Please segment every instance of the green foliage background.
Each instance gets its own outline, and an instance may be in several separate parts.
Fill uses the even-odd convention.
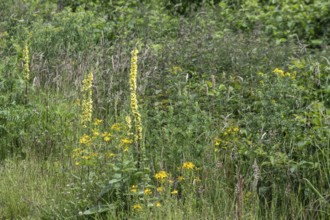
[[[223,218],[290,219],[329,219],[330,155],[330,70],[329,35],[330,2],[326,0],[265,0],[227,1],[170,0],[110,1],[14,0],[0,2],[0,174],[0,218],[61,219],[116,219],[129,218],[178,219],[182,218],[215,219]],[[81,167],[75,166],[72,156],[83,134],[96,128],[83,129],[79,123],[82,79],[90,71],[94,72],[93,91],[93,117],[104,120],[99,130],[108,131],[114,123],[125,123],[125,118],[130,112],[129,74],[130,70],[130,50],[138,48],[138,98],[143,124],[143,162],[138,165],[134,154],[127,156],[123,153],[109,165],[98,160]],[[168,191],[169,196],[137,197],[128,193],[134,183],[142,189],[160,187],[153,175],[161,170],[166,171],[174,183]],[[26,82],[23,76],[23,49],[26,44],[30,49],[30,80]],[[97,140],[94,144],[105,149],[119,146],[126,133],[113,133],[115,140],[109,144]],[[196,167],[192,173],[183,173],[182,163],[192,161]],[[135,201],[145,205],[142,212],[133,211]],[[149,205],[157,200],[162,203],[161,209],[154,209]],[[277,68],[284,71],[285,77],[273,71]],[[170,196],[177,188],[180,192],[178,197]],[[25,181],[27,186],[22,187],[18,184]],[[185,178],[184,182],[179,182],[179,177]]]

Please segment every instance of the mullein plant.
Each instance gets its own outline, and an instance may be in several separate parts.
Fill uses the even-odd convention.
[[[130,83],[130,106],[133,116],[134,123],[135,127],[135,138],[136,148],[137,152],[138,166],[140,165],[141,156],[141,152],[142,132],[142,124],[141,115],[138,109],[137,92],[136,94],[137,86],[137,65],[138,51],[139,50],[135,49],[131,52],[132,57],[131,58],[131,65],[129,81]]]
[[[82,87],[82,91],[83,95],[82,102],[81,107],[82,105],[81,122],[82,126],[86,129],[91,122],[92,120],[93,105],[92,96],[92,89],[93,77],[93,73],[91,72],[83,79],[82,83],[83,83]]]
[[[29,53],[29,49],[27,44],[24,45],[23,54],[23,77],[25,84],[25,94],[27,97],[28,80],[29,82],[30,76],[30,64]]]

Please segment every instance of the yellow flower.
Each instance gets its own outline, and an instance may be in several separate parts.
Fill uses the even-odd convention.
[[[163,192],[163,187],[157,187],[156,191],[159,193]]]
[[[96,126],[102,123],[103,121],[99,119],[95,119],[94,124]]]
[[[128,138],[124,138],[120,140],[120,141],[122,145],[130,144],[134,143],[132,142],[134,141]]]
[[[179,176],[178,179],[179,182],[182,182],[185,178],[183,176]]]
[[[105,136],[104,139],[105,142],[109,142],[110,141],[110,137],[109,136]]]
[[[87,145],[91,143],[91,139],[90,136],[89,136],[86,134],[85,134],[80,138],[80,142],[79,140],[80,144],[86,144]]]
[[[154,176],[158,181],[162,181],[168,177],[167,173],[165,172],[167,171],[159,171],[159,172],[154,175]]]
[[[116,154],[112,153],[114,152],[108,151],[106,154],[106,158],[109,159],[107,158],[111,158],[116,156]]]
[[[141,210],[142,208],[141,204],[134,204],[133,207],[134,210]]]
[[[27,45],[25,45],[23,51],[23,63],[24,61],[23,68],[23,76],[25,81],[27,82],[29,80],[30,76],[29,55],[29,49]]]
[[[111,130],[118,131],[118,133],[121,129],[121,124],[120,123],[116,123],[111,126]]]
[[[239,130],[239,128],[238,127],[234,127],[233,130],[234,132],[238,132]]]
[[[83,97],[81,106],[82,108],[81,121],[81,125],[82,123],[83,127],[87,127],[87,123],[91,122],[92,120],[92,116],[93,108],[92,103],[93,105],[92,96],[92,91],[93,73],[91,72],[83,79],[82,84],[83,82],[82,89]]]
[[[215,138],[214,141],[215,146],[219,146],[221,142],[222,141],[218,138]]]
[[[100,134],[98,130],[93,130],[93,135],[95,136],[99,136]]]
[[[278,68],[275,68],[273,71],[273,72],[278,74],[282,77],[286,76],[285,75],[284,71]]]
[[[131,64],[130,75],[130,80],[129,78],[130,86],[130,93],[131,105],[130,103],[132,113],[133,113],[134,118],[136,135],[135,137],[136,141],[141,140],[142,140],[142,125],[141,116],[138,110],[138,104],[136,91],[137,89],[137,58],[138,50],[136,49],[135,48],[132,52]]]
[[[152,193],[152,191],[148,188],[147,188],[144,190],[144,194],[147,195],[151,195]]]
[[[170,193],[173,195],[177,195],[178,194],[178,190],[174,190]]]
[[[132,185],[130,190],[132,193],[136,193],[138,188],[137,185]]]
[[[155,205],[155,207],[161,207],[161,203],[160,202],[156,202]]]
[[[191,170],[195,168],[195,165],[191,162],[184,162],[182,166],[182,168],[187,170]]]

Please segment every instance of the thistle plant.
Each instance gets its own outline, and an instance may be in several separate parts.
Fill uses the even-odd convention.
[[[84,128],[86,128],[88,123],[90,123],[92,120],[93,105],[92,96],[92,91],[93,73],[91,72],[83,79],[82,83],[83,83],[82,89],[83,97],[82,102],[82,106],[81,123]]]

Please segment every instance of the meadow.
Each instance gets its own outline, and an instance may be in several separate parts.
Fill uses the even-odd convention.
[[[330,2],[322,0],[220,1],[176,0],[134,1],[62,0],[0,0],[0,219],[243,219],[330,219],[330,33]]]

